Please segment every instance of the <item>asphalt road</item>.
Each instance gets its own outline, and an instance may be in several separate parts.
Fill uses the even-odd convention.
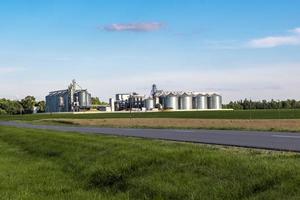
[[[87,133],[111,135],[135,137],[168,140],[177,141],[198,143],[213,144],[254,148],[288,151],[300,152],[300,133],[274,132],[246,131],[217,130],[193,130],[171,129],[147,129],[125,128],[108,128],[68,126],[42,125],[37,125],[7,121],[0,121],[0,125],[7,126],[11,126],[25,128],[43,129],[60,131],[73,132]]]

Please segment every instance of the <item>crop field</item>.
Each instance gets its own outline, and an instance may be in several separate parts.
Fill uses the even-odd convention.
[[[61,114],[45,114],[23,115],[15,115],[11,116],[7,115],[0,115],[0,120],[24,120],[29,121],[43,119],[63,118],[84,119],[93,119],[116,118],[179,118],[204,119],[300,119],[300,109],[295,109],[291,110],[235,110],[227,111],[229,110],[219,111],[189,111],[173,112],[167,111],[163,112],[129,113],[114,113],[76,114],[63,113]]]
[[[68,125],[93,126],[108,127],[120,127],[143,128],[182,128],[187,129],[191,128],[200,129],[215,129],[238,130],[278,131],[300,132],[300,109],[288,110],[284,109],[282,110],[234,110],[212,111],[186,111],[172,112],[168,111],[162,112],[136,112],[130,113],[126,112],[106,113],[84,113],[76,114],[70,113],[42,114],[20,115],[0,115],[0,120],[7,120],[24,121],[32,123],[43,124]]]
[[[126,118],[107,118],[105,119],[48,119],[33,121],[32,122],[36,124],[64,125],[87,126],[107,127],[126,128],[166,128],[173,129],[171,128],[182,129],[210,129],[233,130],[248,130],[269,131],[300,132],[300,119],[254,119],[250,120],[228,119],[190,119],[168,118],[134,118],[130,119]]]
[[[67,133],[41,130],[23,129],[0,126],[0,199],[103,199],[168,199],[172,200],[199,199],[298,199],[300,195],[300,154],[233,148],[215,147],[205,145],[181,143],[110,136],[89,135],[74,133]]]

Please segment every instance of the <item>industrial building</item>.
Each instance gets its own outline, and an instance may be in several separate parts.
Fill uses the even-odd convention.
[[[91,95],[86,89],[82,89],[76,82],[74,79],[70,85],[69,85],[68,89],[55,91],[50,92],[46,97],[46,112],[76,112],[80,111],[89,110],[91,107]]]
[[[111,109],[112,111],[131,110],[175,110],[195,110],[218,109],[222,109],[222,95],[215,93],[190,92],[163,91],[157,89],[156,85],[153,84],[150,97],[146,98],[142,95],[135,93],[116,94],[116,100],[110,99],[110,104],[113,109]]]
[[[113,111],[116,110],[118,111],[123,110],[141,110],[144,106],[144,101],[145,97],[144,95],[140,95],[135,92],[131,92],[133,93],[128,93],[116,94],[115,99],[116,100],[110,99],[111,110]]]

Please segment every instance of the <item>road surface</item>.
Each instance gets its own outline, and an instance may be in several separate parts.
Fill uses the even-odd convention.
[[[67,126],[45,125],[37,125],[8,121],[0,121],[0,125],[27,128],[41,129],[61,131],[87,133],[111,135],[135,137],[168,140],[185,142],[189,142],[209,144],[213,144],[254,148],[300,152],[300,133],[274,132],[248,131],[215,130],[197,130],[167,129],[149,129],[127,128],[103,128],[97,127]]]

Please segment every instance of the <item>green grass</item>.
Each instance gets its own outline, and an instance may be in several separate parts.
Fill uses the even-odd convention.
[[[211,119],[300,119],[300,109],[295,109],[291,110],[285,109],[287,110],[243,110],[221,111],[194,111],[172,112],[159,112],[137,113],[109,113],[87,114],[46,114],[24,115],[16,115],[12,116],[8,115],[0,115],[0,120],[24,120],[29,121],[41,119],[63,118],[86,119],[113,118],[130,118],[128,117],[137,118],[188,118]]]
[[[0,126],[0,199],[128,199],[168,199],[172,200],[195,199],[299,199],[300,193],[300,154],[217,147],[202,145],[140,139],[136,138],[126,138],[109,136],[89,135],[7,127]]]

